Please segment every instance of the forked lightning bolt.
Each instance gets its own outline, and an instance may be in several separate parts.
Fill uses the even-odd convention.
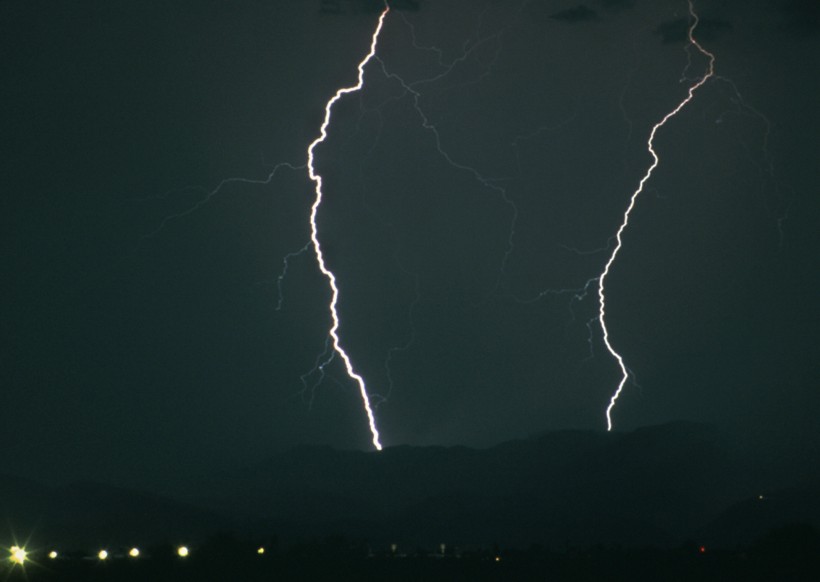
[[[331,112],[334,104],[344,96],[362,89],[364,81],[364,68],[375,55],[378,38],[389,8],[385,2],[385,7],[380,16],[370,44],[370,50],[358,66],[358,82],[353,86],[339,89],[326,105],[324,119],[320,129],[320,134],[309,146],[307,152],[307,163],[309,176],[315,185],[315,198],[310,215],[311,239],[320,271],[327,279],[332,293],[329,308],[332,319],[332,325],[329,331],[335,353],[342,359],[348,375],[358,385],[372,436],[372,442],[377,450],[382,450],[380,438],[365,382],[362,376],[356,372],[349,356],[342,347],[339,335],[340,321],[337,308],[339,292],[335,275],[326,265],[318,234],[317,215],[323,199],[322,176],[316,172],[314,165],[315,148],[327,139],[327,132],[331,119]]]
[[[691,22],[687,32],[689,43],[693,46],[703,55],[708,58],[709,63],[706,74],[689,87],[687,96],[672,110],[653,126],[647,144],[648,150],[654,160],[640,181],[638,187],[632,195],[621,224],[616,234],[616,244],[598,280],[599,310],[599,320],[603,335],[603,340],[607,349],[617,362],[622,375],[616,390],[613,394],[606,410],[607,430],[611,432],[612,426],[611,414],[629,376],[629,372],[623,358],[612,346],[605,320],[605,281],[616,258],[622,246],[622,234],[628,225],[631,212],[635,205],[637,199],[659,162],[659,158],[653,146],[656,133],[670,119],[676,115],[693,99],[695,91],[705,84],[714,74],[714,55],[702,47],[694,38],[694,32],[700,20],[694,10],[692,0],[688,0],[688,5]]]

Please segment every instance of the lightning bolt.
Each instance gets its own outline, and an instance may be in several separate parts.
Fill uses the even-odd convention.
[[[707,57],[709,62],[707,72],[702,77],[689,87],[687,95],[678,105],[653,126],[647,142],[647,148],[653,160],[630,199],[621,224],[615,235],[616,244],[598,279],[599,313],[598,319],[603,333],[603,341],[608,351],[617,362],[621,372],[621,379],[606,408],[607,431],[611,431],[613,426],[611,414],[629,376],[629,371],[622,356],[612,347],[606,322],[605,281],[622,246],[622,235],[628,225],[630,216],[638,197],[643,190],[646,183],[659,163],[659,157],[653,147],[656,134],[659,129],[665,125],[667,121],[678,114],[694,97],[694,93],[714,75],[714,55],[702,47],[694,37],[694,32],[699,22],[698,16],[695,12],[692,0],[688,0],[689,14],[692,20],[688,30],[688,40],[703,56]]]
[[[387,2],[379,17],[377,25],[372,37],[369,52],[358,65],[358,80],[355,85],[338,89],[325,106],[325,113],[318,137],[307,148],[307,164],[309,177],[315,186],[315,197],[310,216],[311,241],[320,271],[326,277],[332,293],[329,308],[332,320],[332,325],[329,332],[333,347],[331,358],[336,354],[341,358],[349,377],[357,383],[367,417],[374,447],[378,450],[382,450],[379,433],[364,378],[356,372],[351,359],[342,346],[339,335],[340,321],[337,308],[339,296],[339,290],[336,277],[332,271],[327,267],[318,234],[317,217],[323,198],[322,177],[314,168],[315,148],[326,140],[328,128],[330,124],[332,108],[343,96],[360,91],[364,84],[364,67],[375,56],[378,38],[389,10]],[[323,370],[324,364],[319,367]]]

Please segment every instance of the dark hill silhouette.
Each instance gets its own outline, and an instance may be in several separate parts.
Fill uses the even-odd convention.
[[[788,489],[769,492],[738,502],[727,509],[697,532],[698,538],[705,543],[727,547],[745,547],[762,538],[769,532],[785,525],[809,524],[820,529],[820,486],[812,489]]]
[[[142,492],[86,482],[53,489],[25,480],[0,475],[0,511],[12,534],[75,547],[182,541],[189,543],[223,530],[258,539],[276,535],[284,542],[341,535],[383,548],[394,542],[405,548],[448,545],[526,547],[534,543],[550,547],[606,545],[673,547],[690,540],[713,547],[735,547],[752,542],[771,529],[800,521],[820,528],[820,509],[814,487],[767,494],[753,475],[761,473],[722,432],[709,425],[679,422],[627,432],[553,431],[483,449],[460,447],[391,447],[379,453],[335,450],[329,447],[301,446],[238,472],[223,472],[202,481],[184,502]]]
[[[4,519],[0,524],[0,539],[12,543],[25,542],[37,548],[53,544],[64,549],[78,549],[147,544],[159,541],[193,540],[202,539],[216,530],[230,526],[229,520],[208,511],[149,493],[114,487],[97,483],[76,483],[63,487],[50,488],[31,481],[0,475],[0,510]]]
[[[253,520],[260,531],[273,527],[298,535],[357,534],[375,542],[430,545],[449,540],[464,544],[489,544],[497,540],[521,546],[534,542],[551,545],[605,543],[664,545],[679,543],[730,505],[753,494],[746,478],[748,469],[723,435],[710,425],[680,422],[623,433],[607,433],[591,431],[555,431],[481,450],[458,447],[391,447],[380,453],[336,451],[328,447],[300,447],[204,487],[211,493],[199,502],[219,512]]]

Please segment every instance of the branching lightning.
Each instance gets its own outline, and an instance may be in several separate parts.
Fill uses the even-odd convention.
[[[481,48],[492,43],[496,44],[490,59],[484,66],[483,72],[475,78],[461,85],[470,85],[480,83],[490,75],[497,64],[502,49],[503,38],[511,25],[504,25],[494,32],[485,36],[480,35],[479,31],[489,9],[489,4],[480,17],[474,40],[468,40],[463,43],[461,54],[449,62],[445,62],[442,50],[434,46],[423,46],[418,42],[415,29],[411,23],[399,13],[404,23],[409,28],[413,48],[422,51],[430,51],[436,54],[438,63],[442,70],[432,76],[411,81],[390,70],[386,63],[376,56],[385,77],[399,84],[403,92],[402,97],[410,95],[412,107],[420,119],[422,129],[432,134],[436,151],[446,163],[456,170],[468,173],[483,188],[497,195],[509,213],[509,224],[505,249],[500,262],[498,275],[487,295],[494,293],[502,284],[508,262],[514,250],[514,243],[519,215],[519,209],[508,193],[507,188],[499,184],[509,178],[491,177],[485,175],[475,167],[458,160],[445,148],[442,136],[437,126],[425,111],[421,104],[423,96],[420,88],[437,83],[449,75]],[[524,2],[515,11],[516,18],[528,3]]]
[[[192,214],[207,204],[227,186],[235,184],[265,185],[270,184],[281,168],[287,168],[293,171],[303,170],[305,165],[297,166],[288,162],[282,162],[277,164],[269,173],[265,179],[238,178],[227,178],[223,180],[213,189],[205,193],[205,195],[193,205],[179,212],[174,213],[164,217],[155,229],[142,237],[143,241],[154,237],[166,228],[167,225],[173,221],[183,218]],[[299,252],[291,253],[289,256],[299,254]]]
[[[679,113],[694,98],[694,93],[714,75],[714,55],[702,47],[693,36],[699,21],[698,15],[694,11],[692,0],[688,0],[688,6],[691,23],[688,29],[688,38],[690,45],[695,47],[702,55],[708,58],[708,71],[688,89],[687,96],[672,110],[653,126],[647,142],[647,148],[653,160],[630,199],[621,224],[615,235],[616,244],[598,279],[599,313],[598,317],[603,334],[603,341],[608,351],[617,362],[621,372],[621,379],[606,408],[607,430],[612,431],[612,421],[611,414],[630,374],[622,356],[613,348],[609,336],[609,331],[606,325],[605,281],[622,246],[622,235],[628,225],[630,216],[638,197],[643,190],[646,183],[659,163],[659,157],[654,149],[654,139],[658,130],[665,125],[667,121]]]
[[[384,20],[390,8],[385,4],[372,37],[369,51],[365,57],[358,65],[358,80],[355,85],[338,89],[334,96],[325,105],[325,113],[319,136],[307,148],[307,164],[309,176],[315,185],[315,198],[310,215],[311,239],[320,271],[327,278],[331,291],[331,300],[329,306],[332,322],[329,335],[332,339],[333,349],[330,358],[338,354],[345,366],[348,376],[357,383],[368,420],[373,444],[377,450],[382,450],[380,438],[365,382],[362,376],[356,372],[349,356],[342,347],[339,335],[340,321],[337,308],[339,291],[334,273],[327,267],[319,239],[317,221],[318,211],[323,199],[322,176],[316,172],[314,164],[316,147],[326,140],[333,105],[344,96],[361,90],[364,83],[364,68],[375,55],[378,38],[383,26]],[[328,363],[329,359],[319,365],[320,371]]]
[[[497,62],[501,48],[501,38],[508,26],[486,36],[480,34],[481,25],[489,7],[482,12],[473,41],[468,40],[463,43],[461,54],[447,62],[441,49],[434,46],[423,46],[418,42],[414,25],[399,12],[397,14],[409,31],[413,48],[420,51],[435,52],[440,70],[431,76],[409,81],[389,70],[387,65],[377,54],[372,57],[379,65],[385,78],[395,82],[403,89],[400,96],[392,97],[377,107],[367,111],[375,111],[381,120],[381,109],[389,102],[407,97],[411,97],[411,104],[421,123],[421,127],[432,134],[437,153],[454,169],[469,173],[482,187],[496,193],[510,210],[510,221],[506,248],[502,258],[498,276],[491,289],[490,294],[499,287],[507,261],[512,252],[518,210],[514,202],[508,197],[506,189],[496,183],[503,179],[486,177],[476,168],[457,161],[444,148],[439,130],[424,111],[420,102],[423,97],[420,88],[443,80],[481,48],[495,41],[495,46],[489,63],[485,65],[482,74],[464,84],[478,83],[488,76]],[[414,327],[414,312],[421,300],[421,284],[419,274],[406,268],[395,253],[394,257],[397,267],[414,279],[414,298],[409,306],[407,317],[409,332],[405,341],[388,349],[384,367],[387,386],[385,392],[369,394],[374,411],[388,399],[395,385],[392,364],[395,357],[408,351],[416,339],[416,331]],[[313,369],[301,378],[306,390],[314,388],[322,381],[328,360],[323,358],[327,355],[327,350],[320,355]],[[387,228],[395,229],[393,224],[364,203],[365,207]],[[318,380],[308,385],[307,380],[318,374]],[[367,155],[376,147],[374,143]]]
[[[277,281],[276,282],[278,295],[277,304],[275,310],[280,311],[282,307],[284,299],[283,288],[283,282],[287,275],[290,264],[290,260],[299,256],[306,252],[310,247],[312,243],[308,242],[301,248],[297,251],[290,252],[283,257],[282,264],[282,269],[277,277]]]
[[[396,264],[415,280],[415,298],[410,305],[407,318],[409,331],[403,343],[389,348],[384,365],[387,385],[383,394],[370,393],[363,377],[356,369],[350,356],[342,346],[341,321],[338,308],[340,292],[337,277],[327,264],[320,240],[318,216],[324,195],[323,176],[316,170],[316,149],[327,140],[334,106],[345,96],[363,92],[365,68],[381,73],[385,79],[398,85],[399,96],[391,95],[386,102],[407,98],[436,152],[454,170],[468,174],[480,187],[498,197],[505,208],[508,229],[497,277],[487,295],[503,290],[508,260],[514,251],[519,209],[504,183],[515,178],[490,177],[449,150],[435,122],[434,116],[423,107],[427,87],[444,79],[483,47],[491,49],[491,58],[477,78],[455,86],[480,82],[490,75],[497,64],[508,26],[504,26],[487,35],[480,34],[481,24],[476,29],[475,38],[464,42],[460,55],[447,61],[442,50],[434,46],[423,46],[418,40],[414,27],[399,11],[397,15],[409,29],[413,49],[435,53],[439,69],[422,79],[409,79],[394,71],[377,53],[377,45],[390,8],[386,0],[371,37],[369,49],[357,66],[357,82],[353,85],[338,89],[325,104],[323,120],[316,137],[306,148],[307,161],[301,166],[280,162],[264,180],[231,178],[222,181],[190,208],[165,217],[156,229],[142,238],[152,238],[172,223],[198,210],[226,188],[234,184],[268,184],[280,170],[306,170],[314,188],[314,196],[309,215],[310,231],[309,240],[301,239],[302,247],[285,255],[276,282],[278,292],[277,311],[281,310],[283,303],[283,285],[292,260],[313,250],[319,270],[327,280],[331,294],[328,305],[331,320],[322,351],[316,357],[313,369],[300,377],[304,387],[311,395],[326,378],[336,380],[327,370],[338,361],[344,365],[347,375],[358,386],[374,447],[383,450],[375,414],[389,395],[394,383],[391,367],[394,358],[409,350],[416,338],[413,322],[415,309],[421,298],[420,274],[404,268],[396,256]],[[638,199],[661,161],[654,147],[656,134],[694,98],[696,92],[710,79],[727,82],[737,97],[737,111],[760,117],[765,125],[764,149],[767,175],[771,176],[773,169],[766,150],[769,130],[768,120],[754,108],[747,106],[732,82],[715,74],[715,57],[694,38],[700,21],[692,0],[687,0],[690,23],[687,32],[687,63],[680,82],[688,87],[686,96],[651,128],[646,145],[652,160],[631,196],[616,232],[600,248],[582,249],[567,245],[560,245],[566,251],[582,257],[597,254],[606,259],[601,271],[597,263],[594,268],[597,273],[575,288],[545,289],[530,299],[509,295],[519,303],[530,304],[551,296],[568,297],[570,314],[575,321],[574,306],[586,301],[594,302],[594,290],[597,286],[598,309],[591,308],[584,318],[588,334],[589,359],[593,357],[596,318],[601,329],[604,345],[621,370],[620,379],[606,406],[607,430],[611,431],[613,410],[628,380],[638,387],[634,373],[613,345],[607,325],[606,282],[623,244],[623,237]],[[522,170],[519,148],[523,142],[572,122],[578,116],[577,111],[556,123],[542,126],[511,141],[519,174]],[[705,73],[700,78],[687,75],[692,65],[692,55],[699,54],[708,61]],[[630,73],[618,103],[628,127],[627,142],[632,136],[632,123],[624,110],[624,99],[636,65]],[[788,220],[789,206],[776,223],[783,243],[783,221]],[[517,17],[528,3],[524,1],[518,7]],[[383,105],[374,109],[380,115]]]

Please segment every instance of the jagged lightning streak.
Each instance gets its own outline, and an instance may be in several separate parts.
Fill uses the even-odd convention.
[[[364,79],[364,68],[375,55],[378,38],[383,26],[384,20],[389,10],[387,3],[379,17],[377,25],[372,37],[369,51],[365,57],[358,65],[358,82],[350,87],[340,88],[325,106],[325,113],[319,136],[309,145],[307,152],[307,163],[309,176],[315,185],[315,199],[310,212],[311,239],[320,271],[327,279],[332,293],[329,309],[333,321],[329,334],[332,339],[334,351],[342,360],[348,374],[358,385],[372,436],[372,442],[377,450],[382,450],[379,433],[364,380],[362,376],[356,372],[349,356],[342,347],[339,335],[340,321],[337,310],[339,291],[334,273],[326,265],[318,235],[317,216],[323,197],[322,184],[322,176],[316,172],[314,165],[314,149],[327,138],[327,130],[330,123],[333,105],[345,95],[362,90]]]
[[[706,74],[689,87],[687,97],[653,126],[646,147],[654,160],[640,181],[638,187],[632,195],[628,206],[623,216],[623,220],[616,234],[616,244],[598,280],[599,310],[599,320],[603,335],[603,340],[607,349],[617,362],[622,375],[616,390],[613,394],[606,410],[607,430],[612,431],[612,424],[611,413],[618,399],[629,376],[629,372],[623,358],[613,347],[610,341],[608,329],[605,322],[605,280],[622,246],[622,234],[628,225],[630,214],[635,205],[637,199],[659,162],[659,158],[653,147],[655,135],[662,126],[679,112],[693,99],[695,91],[705,84],[707,80],[714,75],[714,55],[702,47],[694,38],[694,32],[700,20],[694,10],[692,0],[688,0],[689,14],[692,20],[688,30],[688,42],[709,60]]]

